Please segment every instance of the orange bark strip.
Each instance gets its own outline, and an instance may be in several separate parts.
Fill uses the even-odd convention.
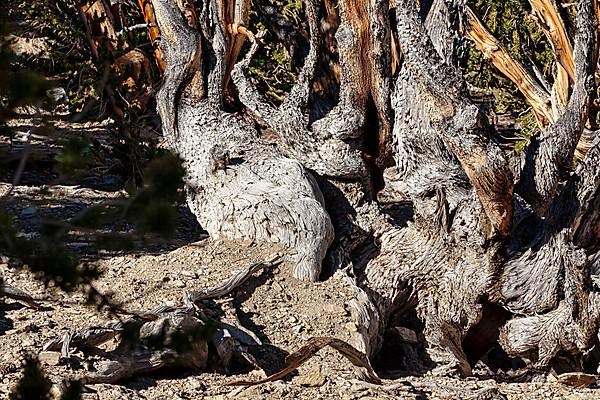
[[[540,20],[540,24],[553,47],[555,53],[560,64],[566,71],[571,81],[574,81],[575,76],[575,72],[573,56],[573,49],[562,20],[552,1],[550,0],[529,0],[530,4]]]
[[[253,35],[244,34],[244,29],[240,30],[240,28],[245,28],[248,33],[246,25],[249,23],[250,0],[222,0],[223,4],[222,8],[224,13],[224,29],[227,35],[227,46],[225,59],[226,69],[223,84],[224,90],[229,91],[230,75],[233,68],[239,57],[242,48],[247,38],[253,40]]]
[[[114,27],[114,19],[110,10],[102,0],[97,0],[93,1],[85,1],[80,4],[80,13],[85,19],[90,29],[94,47],[97,49],[102,45],[104,40],[108,50],[112,52],[116,50],[118,45],[118,40],[115,28]]]
[[[138,0],[138,4],[141,10],[145,23],[148,24],[148,31],[151,42],[155,43],[160,36],[160,31],[157,25],[153,7],[150,0]],[[156,46],[154,51],[155,59],[157,65],[161,75],[164,73],[166,66],[163,53],[159,46]]]
[[[536,81],[525,69],[520,63],[511,56],[508,52],[493,36],[471,10],[467,7],[468,35],[475,43],[484,56],[492,61],[493,65],[497,68],[516,85],[533,109],[541,128],[550,124],[555,121],[551,105],[550,94],[540,85]]]

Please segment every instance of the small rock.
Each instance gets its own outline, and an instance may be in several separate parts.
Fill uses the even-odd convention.
[[[349,322],[344,325],[345,329],[351,332],[357,332],[357,328],[354,322]]]
[[[346,313],[345,309],[342,307],[338,305],[330,303],[323,305],[323,311],[330,314],[339,315],[345,315]]]
[[[326,380],[322,375],[321,366],[311,369],[307,374],[300,375],[294,378],[293,381],[295,383],[304,386],[315,387],[324,385]]]
[[[198,277],[197,273],[193,271],[183,270],[181,273],[182,276],[189,278],[194,279]]]
[[[174,282],[173,280],[173,286],[177,287],[178,288],[184,288],[186,286],[185,282],[179,280],[175,280]]]
[[[401,341],[411,344],[416,344],[418,343],[418,339],[416,333],[412,330],[408,328],[399,326],[397,326],[393,328],[396,334]]]
[[[293,329],[296,334],[298,334],[302,332],[303,328],[302,324],[298,324],[294,326],[294,329]]]
[[[293,323],[298,322],[298,320],[295,316],[291,316],[288,318],[288,322]]]
[[[22,209],[20,213],[20,218],[23,219],[27,219],[35,217],[37,214],[37,209],[32,207],[29,207]]]
[[[43,351],[39,353],[38,357],[39,361],[48,365],[54,366],[59,365],[61,356],[61,352],[49,351]]]
[[[496,388],[484,388],[483,390],[479,391],[476,395],[475,400],[507,400],[507,396]]]

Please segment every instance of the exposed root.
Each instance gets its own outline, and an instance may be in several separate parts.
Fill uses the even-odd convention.
[[[38,309],[42,307],[28,294],[20,289],[16,288],[12,286],[1,282],[0,279],[0,298],[5,297],[15,300],[32,308]]]
[[[264,379],[257,381],[247,381],[243,380],[231,382],[228,385],[237,386],[252,386],[274,381],[281,379],[298,368],[315,355],[318,351],[327,346],[329,346],[337,351],[352,363],[356,367],[364,368],[367,372],[369,380],[376,383],[380,383],[381,381],[370,365],[368,358],[354,347],[339,339],[327,337],[312,337],[305,345],[295,352],[286,357],[286,363],[289,364],[286,368]]]

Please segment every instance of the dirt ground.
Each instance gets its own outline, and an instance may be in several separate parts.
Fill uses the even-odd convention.
[[[279,266],[259,273],[226,298],[219,300],[220,304],[236,314],[243,325],[259,337],[264,344],[250,350],[264,371],[167,371],[126,381],[117,385],[99,384],[86,386],[85,399],[311,399],[574,399],[597,399],[600,391],[592,388],[580,389],[558,383],[552,376],[537,383],[508,383],[493,379],[481,368],[475,369],[476,377],[464,380],[429,375],[384,379],[383,385],[377,386],[356,380],[350,363],[332,350],[324,349],[295,372],[282,380],[247,388],[226,385],[237,379],[257,379],[283,368],[285,356],[299,348],[312,336],[333,336],[349,342],[356,329],[348,308],[353,293],[341,272],[324,281],[313,284],[301,282],[291,277],[291,265],[287,262]],[[84,258],[98,265],[104,273],[96,284],[100,292],[109,293],[129,310],[149,310],[158,306],[180,304],[184,291],[211,287],[223,281],[236,271],[282,250],[274,245],[209,240],[187,208],[180,207],[177,237],[167,242],[143,246],[131,252],[107,252],[96,249],[91,242],[73,240],[68,246]],[[39,311],[11,301],[0,302],[0,400],[5,399],[20,377],[22,356],[25,352],[38,353],[46,340],[65,332],[87,326],[102,325],[109,321],[108,316],[85,304],[85,296],[79,293],[68,295],[52,288],[46,288],[26,270],[10,269],[4,256],[0,260],[0,274],[7,283],[28,292],[44,307]],[[20,186],[14,188],[8,211],[16,217],[22,236],[36,237],[40,219],[50,216],[67,220],[86,207],[124,195],[117,185],[102,185],[107,177],[97,177],[95,185],[61,186],[53,183],[52,170],[26,171]],[[72,358],[80,363],[69,366],[43,364],[46,373],[54,383],[81,373],[86,364],[86,355],[77,351]],[[2,176],[0,195],[8,190],[11,176]]]

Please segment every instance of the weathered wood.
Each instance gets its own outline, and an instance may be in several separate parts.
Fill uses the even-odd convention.
[[[95,372],[84,374],[81,379],[84,384],[103,383],[113,383],[166,368],[204,370],[208,365],[209,358],[226,370],[230,367],[234,356],[246,360],[254,367],[256,363],[251,355],[247,353],[246,346],[262,344],[255,334],[242,326],[236,321],[232,323],[225,318],[215,321],[205,316],[204,300],[226,296],[245,281],[251,274],[262,268],[276,265],[281,262],[281,255],[274,254],[263,262],[252,264],[240,272],[235,274],[219,287],[185,293],[181,306],[162,306],[150,311],[132,312],[133,318],[111,322],[104,326],[83,328],[66,332],[49,340],[43,345],[42,352],[61,351],[61,359],[68,360],[70,348],[76,348],[101,354],[102,359]],[[299,366],[326,344],[338,349],[355,363],[366,362],[357,351],[350,346],[335,339],[319,338],[308,343],[304,350],[310,349],[303,359],[294,360],[292,364]],[[118,340],[118,345],[114,350],[106,352],[97,347],[110,340]],[[212,347],[207,346],[212,341]],[[214,353],[209,355],[209,350]]]
[[[575,64],[573,58],[573,52],[571,44],[561,17],[556,7],[556,3],[552,0],[528,0],[539,19],[540,24],[554,49],[558,62],[566,72],[571,81],[575,81]]]
[[[514,83],[534,110],[540,127],[543,128],[555,120],[550,99],[550,95],[544,87],[538,83],[535,77],[528,73],[524,66],[512,57],[508,51],[485,27],[472,10],[467,7],[467,20],[469,24],[468,34],[482,53],[507,77]],[[567,94],[565,100],[568,96],[568,81],[566,86]]]
[[[575,39],[574,59],[575,65],[575,81],[572,94],[566,109],[557,121],[542,132],[527,149],[526,162],[517,190],[537,211],[541,216],[545,214],[550,203],[555,196],[561,178],[569,167],[577,145],[582,134],[594,85],[593,81],[590,77],[596,65],[596,32],[598,24],[595,17],[593,3],[588,1],[579,1],[576,24],[577,32]]]
[[[231,277],[225,282],[219,286],[198,291],[189,292],[186,296],[186,299],[192,303],[208,299],[219,297],[229,293],[234,290],[246,281],[253,274],[261,269],[274,267],[282,262],[281,255],[277,254],[262,262],[256,263],[251,265],[245,269],[240,271]]]
[[[0,277],[0,298],[5,297],[15,300],[35,309],[39,309],[40,305],[28,294],[22,290],[15,287],[2,282],[2,280]]]
[[[162,51],[158,45],[157,46],[157,41],[160,37],[160,32],[156,23],[156,19],[154,14],[154,10],[152,4],[150,0],[138,0],[138,4],[142,13],[144,20],[148,25],[148,32],[150,40],[155,47],[154,50],[154,59],[156,63],[160,73],[163,74],[166,68],[166,65],[164,60]]]
[[[379,378],[377,377],[364,353],[357,351],[354,347],[339,339],[327,337],[313,337],[303,346],[300,349],[286,357],[286,363],[289,365],[284,369],[259,381],[249,381],[241,380],[228,383],[228,385],[237,386],[252,386],[274,381],[281,379],[298,368],[315,355],[318,351],[327,346],[331,347],[342,355],[354,365],[358,367],[364,368],[368,371],[370,380],[380,382]]]
[[[377,357],[387,326],[420,329],[418,337],[441,373],[456,371],[469,376],[473,364],[492,346],[502,346],[510,355],[531,357],[538,368],[550,366],[557,351],[566,350],[575,360],[592,347],[598,332],[598,308],[590,274],[597,266],[600,196],[598,192],[598,143],[593,141],[587,155],[571,175],[568,170],[582,130],[591,96],[597,22],[590,2],[578,1],[573,92],[565,109],[565,77],[559,69],[553,96],[496,48],[490,50],[509,65],[508,71],[525,92],[530,91],[547,128],[526,151],[526,156],[515,177],[481,106],[472,100],[460,68],[461,20],[467,16],[464,0],[423,2],[420,15],[413,0],[359,2],[355,0],[322,3],[312,0],[304,2],[308,26],[308,51],[294,86],[278,107],[268,104],[246,73],[260,43],[252,42],[246,55],[241,54],[239,26],[246,24],[247,2],[204,1],[193,25],[173,0],[153,0],[167,67],[157,101],[166,139],[185,162],[188,205],[212,237],[282,242],[297,253],[295,276],[316,281],[336,224],[337,239],[328,259],[337,267],[347,264],[356,295],[350,304],[357,321],[356,349],[370,359]],[[324,107],[313,95],[328,96],[321,83],[322,61],[334,51],[339,54],[339,101]],[[227,292],[251,273],[252,267],[214,291]],[[478,40],[488,48],[499,45],[478,25]],[[330,30],[318,26],[322,18],[337,29],[335,47],[329,39]],[[324,197],[309,169],[319,176],[332,218],[324,210]],[[268,144],[259,139],[264,130],[277,135],[276,143]],[[556,50],[561,67],[568,76],[568,57]],[[423,327],[412,327],[404,318],[415,313]],[[385,189],[375,197],[377,175],[383,175]],[[394,166],[382,172],[387,154],[392,155]],[[243,112],[224,111],[225,99]],[[397,44],[403,55],[396,57],[394,77],[392,59]],[[227,341],[222,342],[223,358],[230,358]],[[558,42],[566,33],[547,32]],[[373,379],[369,369],[362,369],[364,379]],[[188,309],[193,300],[207,293],[188,296]],[[337,77],[328,76],[335,90]],[[239,103],[229,101],[236,94]]]
[[[248,240],[281,242],[294,250],[297,266],[294,273],[297,278],[314,281],[318,279],[323,258],[333,238],[333,229],[329,218],[322,205],[322,195],[312,176],[299,162],[285,157],[276,149],[260,140],[254,124],[240,115],[224,111],[221,105],[227,53],[226,29],[223,25],[221,1],[208,1],[199,21],[211,51],[201,49],[200,35],[185,23],[177,6],[167,0],[153,2],[162,38],[161,46],[164,50],[167,67],[163,84],[157,98],[159,113],[162,119],[163,131],[173,150],[181,157],[188,172],[186,179],[188,204],[200,222],[213,238],[223,237]],[[206,71],[200,58],[212,51],[215,57]]]
[[[552,108],[555,119],[559,117],[567,106],[569,96],[570,82],[574,82],[575,78],[575,70],[574,66],[572,45],[561,17],[557,9],[557,3],[553,0],[529,0],[533,10],[539,19],[538,20],[543,31],[552,46],[557,62],[554,77],[554,82],[551,90]]]
[[[405,65],[412,73],[429,108],[432,123],[436,126],[443,141],[459,160],[464,171],[473,185],[491,225],[502,235],[508,235],[512,216],[512,175],[502,151],[485,132],[484,122],[479,108],[466,99],[465,84],[460,74],[453,66],[446,64],[440,59],[417,16],[414,5],[404,1],[397,1],[398,34],[400,43],[405,55]]]

